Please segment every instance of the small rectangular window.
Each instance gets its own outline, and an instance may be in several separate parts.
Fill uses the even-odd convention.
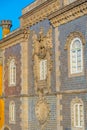
[[[40,80],[45,80],[47,75],[47,60],[41,60],[40,63]]]

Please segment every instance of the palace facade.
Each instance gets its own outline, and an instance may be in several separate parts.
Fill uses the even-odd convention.
[[[22,11],[22,16],[20,16],[20,27],[17,29],[11,32],[10,31],[12,24],[10,20],[1,20],[0,26],[2,27],[3,37],[0,41],[0,130],[87,130],[87,0],[37,0],[26,7]]]

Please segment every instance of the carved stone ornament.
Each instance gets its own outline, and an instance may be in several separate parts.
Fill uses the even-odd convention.
[[[45,99],[43,98],[41,98],[41,100],[40,98],[36,104],[35,109],[35,113],[38,120],[41,126],[43,127],[46,123],[48,119],[50,112],[49,105]]]
[[[17,64],[17,60],[15,56],[9,56],[9,57],[7,61],[7,65],[8,67],[12,59],[13,61],[14,59],[14,63]]]
[[[59,10],[55,13],[51,15],[49,15],[49,19],[51,23],[54,27],[57,27],[61,25],[69,22],[73,20],[83,16],[87,14],[87,1],[85,0],[74,0],[77,2],[74,4],[70,4],[67,6]]]
[[[24,40],[28,40],[29,38],[29,36],[30,32],[29,27],[27,27],[23,28],[23,30]]]
[[[35,91],[37,94],[41,87],[41,90],[44,94],[44,90],[48,91],[46,92],[50,92],[51,78],[52,62],[52,46],[53,48],[52,43],[52,27],[50,27],[46,35],[44,35],[43,28],[41,28],[39,34],[36,34],[33,30],[32,42],[33,40],[33,46],[32,44],[33,48],[33,55],[32,53],[33,59],[33,63],[35,64],[33,64],[34,80]],[[40,61],[42,60],[46,60],[47,62],[47,72],[46,79],[41,81],[40,78]]]

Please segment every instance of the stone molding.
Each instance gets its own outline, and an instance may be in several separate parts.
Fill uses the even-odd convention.
[[[57,0],[51,0],[44,2],[44,3],[39,6],[38,6],[32,10],[26,13],[20,17],[21,23],[21,25],[22,27],[31,26],[47,18],[47,16],[54,12],[58,9],[59,9],[60,5],[60,2]]]
[[[85,0],[80,0],[78,1],[78,0],[73,3],[68,5],[63,8],[62,8],[51,15],[48,16],[50,17],[48,17],[51,23],[54,27],[56,27],[71,21],[82,16],[86,15],[87,13],[87,1]]]
[[[83,46],[86,42],[85,39],[82,33],[80,32],[74,32],[70,33],[70,34],[67,38],[65,46],[65,49],[68,49],[69,47],[69,46],[74,38],[80,38],[82,42]]]
[[[31,10],[32,10],[36,7],[42,4],[48,0],[37,0],[31,4],[23,9],[22,12],[22,14],[25,14]]]

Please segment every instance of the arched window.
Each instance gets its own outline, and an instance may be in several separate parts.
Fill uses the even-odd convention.
[[[77,99],[73,100],[72,105],[72,109],[71,107],[72,111],[71,109],[72,113],[72,117],[71,115],[72,119],[72,127],[81,127],[79,128],[84,127],[84,116],[83,103],[78,97]]]
[[[15,102],[13,101],[11,101],[9,105],[9,122],[11,123],[15,123],[15,113],[16,115],[15,110]]]
[[[70,64],[71,70],[71,74],[78,73],[82,72],[83,70],[83,48],[81,40],[78,38],[77,38],[73,39],[73,41],[71,42],[70,49]]]
[[[16,85],[16,68],[15,59],[13,59],[10,61],[9,70],[9,84],[12,85]]]
[[[83,125],[83,105],[80,103],[75,103],[74,106],[74,126],[77,127],[82,127]]]
[[[47,60],[41,60],[40,63],[40,80],[45,80],[47,75]]]

